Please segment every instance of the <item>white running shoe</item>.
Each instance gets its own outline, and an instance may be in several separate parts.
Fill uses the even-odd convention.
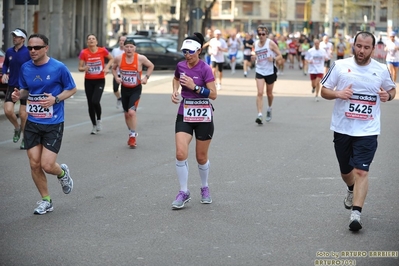
[[[93,128],[90,134],[93,135],[97,134],[97,126],[93,126]]]
[[[357,211],[352,211],[351,214],[350,218],[349,229],[352,231],[358,231],[363,228],[362,227],[361,219],[360,217],[361,213]]]
[[[101,120],[97,120],[97,124],[96,128],[97,132],[98,132],[102,130],[102,121]]]

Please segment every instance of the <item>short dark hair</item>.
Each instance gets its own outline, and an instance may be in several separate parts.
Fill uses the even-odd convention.
[[[38,34],[33,34],[29,36],[28,40],[30,40],[32,38],[38,38],[42,39],[42,40],[46,46],[47,46],[49,42],[48,38],[44,35],[43,34],[39,34],[37,33]]]
[[[131,44],[135,46],[136,46],[134,39],[130,38],[128,38],[124,41],[124,45]]]
[[[373,41],[372,46],[375,47],[376,39],[375,41],[375,36],[371,33],[367,31],[362,31],[358,32],[355,36],[354,40],[354,44],[356,44],[357,37],[360,35],[362,35],[363,39],[364,38],[368,36],[372,37]]]

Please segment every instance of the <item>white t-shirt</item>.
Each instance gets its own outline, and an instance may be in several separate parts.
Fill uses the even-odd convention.
[[[229,54],[233,54],[233,55],[237,53],[240,47],[240,42],[237,38],[233,39],[230,37],[228,40],[228,44],[229,48],[228,52]]]
[[[373,59],[367,66],[360,66],[356,64],[354,57],[335,61],[329,72],[320,82],[325,88],[333,90],[335,87],[337,91],[343,90],[352,83],[353,96],[348,100],[336,99],[335,101],[330,129],[336,132],[352,136],[367,136],[380,134],[380,99],[378,93],[382,87],[386,92],[396,87],[390,76],[389,72],[385,64],[381,64]]]
[[[327,60],[331,59],[333,51],[333,44],[330,42],[325,43],[323,40],[321,43],[320,41],[320,45],[319,47],[320,49],[324,49],[325,50],[327,54],[329,59]]]
[[[111,53],[111,54],[113,57],[114,58],[115,58],[120,55],[124,53],[124,50],[121,50],[119,46],[118,48],[113,49]],[[119,69],[119,67],[117,71],[118,75],[120,75]]]
[[[399,43],[396,39],[393,43],[391,40],[389,40],[386,42],[386,46],[385,48],[387,52],[386,61],[389,62],[399,62],[399,51],[394,48],[399,47]]]
[[[262,76],[266,76],[274,74],[274,61],[270,62],[268,57],[275,57],[275,53],[270,49],[270,39],[267,39],[262,47],[260,47],[260,42],[259,40],[255,41],[254,49],[256,56],[256,73],[258,73],[262,75]]]
[[[210,41],[209,45],[211,54],[211,61],[215,61],[217,63],[223,63],[224,61],[224,52],[218,49],[219,47],[225,49],[227,48],[227,44],[224,39],[220,38],[219,40],[216,38],[212,38]]]
[[[309,61],[308,68],[308,73],[311,74],[323,74],[324,72],[324,64],[325,60],[327,60],[328,56],[324,49],[319,48],[317,51],[314,46],[312,48],[308,50],[305,56],[305,60]]]

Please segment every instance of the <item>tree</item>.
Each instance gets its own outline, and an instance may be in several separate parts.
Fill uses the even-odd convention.
[[[179,37],[177,42],[177,44],[178,42],[177,49],[180,49],[181,46],[185,37],[185,35],[187,32],[187,24],[186,19],[188,8],[187,1],[180,1],[180,10],[179,29]]]
[[[206,0],[202,0],[202,5],[200,6],[204,6],[204,10],[205,10],[204,14],[204,18],[202,22],[201,31],[204,35],[206,29],[209,28],[211,28],[212,25],[211,12],[214,5],[217,1],[218,0],[212,0],[212,1],[209,6],[206,6]]]

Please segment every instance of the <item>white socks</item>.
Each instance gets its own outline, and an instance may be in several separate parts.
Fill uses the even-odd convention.
[[[189,169],[187,160],[181,161],[176,160],[176,169],[178,178],[180,185],[180,191],[182,191],[187,192],[188,188],[188,173]]]
[[[187,160],[182,161],[176,160],[176,170],[178,178],[180,185],[180,191],[188,192],[188,176],[189,168]],[[209,160],[203,165],[198,164],[198,167],[199,173],[201,180],[201,186],[204,187],[208,187],[209,167],[210,165]]]
[[[202,187],[208,187],[209,168],[210,165],[209,160],[203,165],[198,164],[199,173],[201,180]]]

